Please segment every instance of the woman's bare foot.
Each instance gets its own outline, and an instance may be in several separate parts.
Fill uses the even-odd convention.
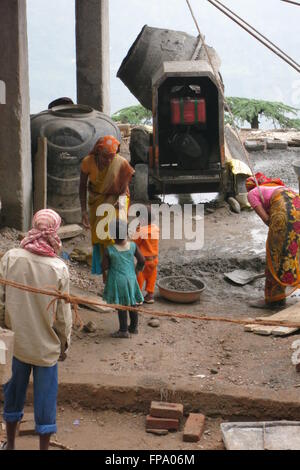
[[[249,302],[249,306],[253,308],[262,309],[271,309],[271,310],[276,308],[285,307],[286,305],[286,299],[283,299],[283,300],[275,302],[270,303],[266,303],[266,301],[264,300],[258,300],[251,302]]]

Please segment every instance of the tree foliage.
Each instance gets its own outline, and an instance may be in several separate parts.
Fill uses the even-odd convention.
[[[273,102],[261,100],[233,97],[229,97],[227,100],[233,114],[235,123],[240,127],[244,126],[246,122],[250,124],[252,128],[259,129],[259,120],[261,116],[273,122],[274,127],[285,128],[293,128],[300,129],[300,120],[298,117],[298,109],[279,102]],[[112,119],[123,124],[127,123],[133,125],[152,125],[152,112],[140,105],[135,105],[120,110],[113,115]],[[229,110],[225,110],[225,122],[232,124],[232,119],[228,111]]]
[[[112,119],[117,122],[121,122],[123,124],[127,123],[133,125],[152,125],[152,112],[140,105],[136,105],[122,109],[117,112],[113,114]]]
[[[234,120],[237,125],[242,127],[246,121],[254,128],[259,129],[259,120],[260,116],[264,116],[267,119],[272,121],[274,127],[287,128],[295,128],[300,129],[300,119],[287,116],[289,115],[298,116],[298,109],[284,104],[280,102],[274,102],[259,100],[234,97],[228,97],[227,101],[234,116]],[[232,124],[232,119],[229,113],[225,109],[225,120]]]

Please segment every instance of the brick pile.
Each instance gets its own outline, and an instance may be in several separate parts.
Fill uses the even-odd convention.
[[[165,435],[169,432],[175,432],[179,431],[183,417],[184,409],[182,404],[152,401],[150,409],[150,412],[146,419],[146,432],[158,435]],[[183,442],[199,442],[203,434],[205,425],[205,415],[199,414],[191,413],[186,422],[183,432]]]
[[[170,431],[178,431],[180,426],[180,422],[183,417],[183,405],[176,403],[172,403],[160,402],[152,401],[150,409],[150,413],[146,419],[146,428],[147,432],[157,433],[154,431],[163,431],[166,433]]]

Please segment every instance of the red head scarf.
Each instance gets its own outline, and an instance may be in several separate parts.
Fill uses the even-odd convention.
[[[107,136],[100,138],[95,145],[92,151],[92,155],[99,154],[104,157],[108,157],[113,156],[117,153],[120,143],[115,137],[111,136]]]
[[[21,247],[33,253],[41,256],[56,257],[62,245],[61,241],[57,234],[57,231],[61,224],[61,218],[56,212],[50,209],[46,209],[40,211],[35,214],[32,222],[33,228],[28,233],[21,243]]]
[[[285,184],[278,178],[270,178],[266,177],[263,173],[258,173],[254,176],[256,176],[257,182],[259,186],[285,186]],[[246,180],[246,187],[248,192],[256,188],[256,183],[254,177],[251,177]]]

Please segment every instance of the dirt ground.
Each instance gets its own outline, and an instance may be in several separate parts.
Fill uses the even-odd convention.
[[[78,371],[88,371],[95,375],[108,374],[119,376],[133,375],[142,378],[162,379],[166,383],[175,385],[178,380],[200,384],[200,388],[213,390],[216,380],[239,387],[261,387],[265,389],[280,390],[292,389],[300,383],[300,379],[291,363],[292,345],[297,337],[280,338],[259,336],[244,332],[243,327],[219,323],[208,323],[184,319],[175,322],[169,319],[161,319],[159,328],[152,328],[147,324],[151,316],[140,315],[139,334],[126,341],[114,340],[109,336],[118,326],[116,313],[101,314],[81,309],[80,314],[84,322],[93,321],[97,324],[97,333],[74,332],[72,349],[68,360],[62,366],[62,374],[70,375],[76,366]],[[205,216],[205,245],[201,251],[185,252],[185,240],[161,241],[159,276],[180,275],[199,277],[206,285],[206,291],[202,294],[200,302],[190,305],[173,304],[160,298],[157,291],[155,305],[149,309],[192,314],[200,317],[205,315],[238,318],[245,318],[268,315],[277,311],[259,311],[249,308],[248,302],[263,296],[264,279],[243,287],[231,285],[224,278],[223,273],[239,268],[260,272],[264,270],[267,229],[254,213],[246,211],[238,215],[232,213],[226,203]],[[292,169],[292,162],[300,156],[300,152],[284,152],[280,152],[254,153],[256,169],[275,176],[279,174],[293,188],[297,189],[297,180]],[[297,293],[287,301],[289,306],[299,299]],[[96,286],[99,293],[103,289],[101,282],[93,279]],[[213,207],[214,203],[206,206]]]
[[[295,335],[285,338],[265,337],[243,332],[243,327],[222,323],[208,323],[187,319],[173,320],[166,318],[160,320],[160,326],[156,329],[148,325],[152,309],[163,311],[196,315],[235,318],[252,318],[276,312],[254,310],[249,307],[248,302],[262,296],[264,281],[260,280],[243,287],[234,286],[224,279],[224,273],[238,268],[254,270],[259,273],[264,270],[267,229],[253,212],[244,211],[240,214],[233,214],[226,203],[217,204],[211,202],[206,204],[205,229],[205,241],[203,250],[195,251],[185,251],[185,240],[162,240],[160,246],[159,277],[174,275],[196,276],[205,283],[206,288],[199,302],[191,305],[174,304],[162,299],[156,291],[156,305],[147,307],[150,315],[140,315],[139,333],[126,340],[111,339],[110,334],[118,328],[117,315],[113,311],[103,314],[84,309],[79,312],[84,324],[92,320],[96,325],[96,332],[90,334],[74,329],[71,349],[67,360],[60,365],[60,382],[69,382],[88,374],[100,381],[106,376],[125,379],[135,377],[139,383],[157,383],[169,387],[175,386],[180,381],[187,389],[191,386],[210,392],[215,392],[220,383],[239,389],[285,391],[287,399],[300,383],[300,378],[291,362],[292,344],[299,336]],[[99,448],[99,441],[103,449],[135,448],[137,438],[139,448],[184,448],[179,434],[158,438],[144,433],[144,416],[102,412],[91,412],[66,408],[59,416],[59,440],[72,447],[81,448]],[[300,150],[283,152],[251,153],[255,166],[255,170],[264,172],[269,176],[280,176],[291,188],[298,189],[298,183],[291,164],[300,157]],[[103,287],[101,280],[89,274],[89,267],[82,263],[68,261],[73,285],[94,293],[101,294]],[[0,251],[4,251],[18,244],[18,232],[5,229],[0,231]],[[218,421],[211,421],[213,444],[208,436],[200,443],[203,448],[222,448]],[[89,233],[64,243],[64,250],[70,253],[74,248],[89,249]],[[32,445],[32,438],[22,438],[20,446]],[[287,303],[291,305],[299,300],[299,290]],[[72,424],[80,415],[84,418],[77,427]],[[113,431],[120,429],[117,438]]]
[[[59,407],[57,419],[58,433],[51,438],[73,450],[159,450],[181,450],[185,451],[218,450],[224,450],[224,446],[219,425],[224,421],[217,419],[207,419],[204,433],[199,443],[184,443],[182,430],[184,425],[184,420],[179,431],[163,436],[156,436],[145,431],[145,424],[146,416],[140,414],[120,413],[109,411],[98,412],[68,407]],[[38,450],[38,436],[22,436],[17,438],[16,443],[17,450]],[[60,449],[51,447],[51,451]],[[27,408],[28,413],[33,411]]]

